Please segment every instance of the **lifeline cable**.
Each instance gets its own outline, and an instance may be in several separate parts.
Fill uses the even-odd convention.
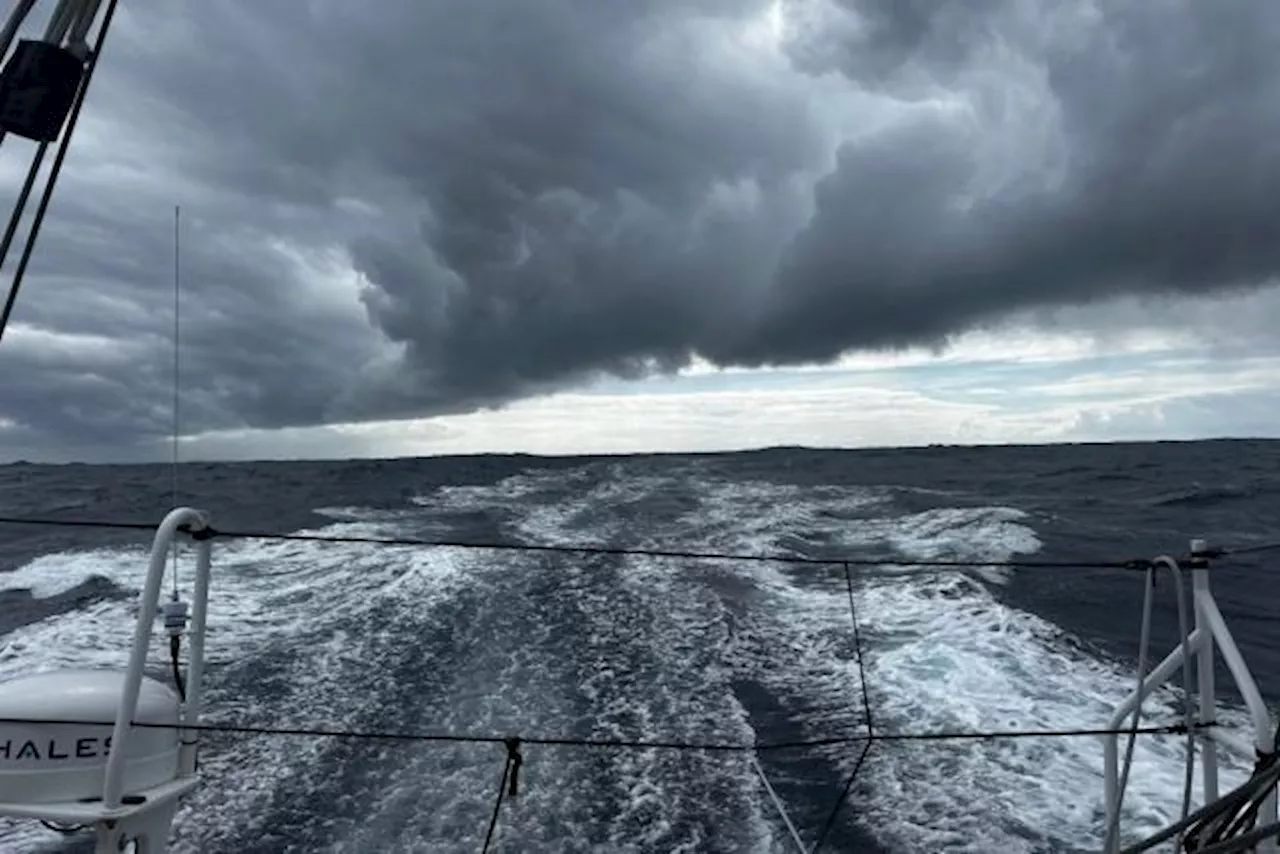
[[[482,854],[489,852],[498,820],[501,806],[506,790],[511,767],[511,762],[509,758],[504,763],[503,772],[498,789],[482,848]]]
[[[1025,569],[1090,569],[1144,571],[1153,566],[1153,561],[1146,558],[1104,561],[998,560],[960,560],[888,558],[879,559],[838,557],[818,558],[784,554],[763,554],[556,544],[526,544],[395,537],[307,534],[209,528],[192,535],[198,539],[220,538],[326,543],[382,545],[396,547],[448,548],[483,550],[537,552],[610,556],[636,556],[677,559],[783,563],[787,564],[830,567],[845,565],[862,568],[887,566],[939,569],[976,569],[998,567]],[[0,524],[144,531],[155,531],[156,523],[107,520],[12,517],[0,517]],[[1193,558],[1218,558],[1280,550],[1280,542],[1234,548],[1213,548]],[[1179,559],[1180,566],[1191,558]]]
[[[1094,736],[1126,732],[1136,734],[1175,734],[1187,729],[1183,724],[1142,727],[1124,730],[1098,729],[950,733],[946,732],[883,734],[758,744],[751,744],[578,739],[559,737],[526,737],[359,731],[207,724],[132,722],[133,728],[162,729],[266,735],[334,737],[373,741],[384,740],[449,743],[501,744],[507,748],[507,759],[485,838],[482,854],[490,850],[502,803],[507,797],[517,797],[519,771],[523,762],[521,744],[648,750],[713,751],[754,755],[764,751],[826,746],[863,742],[863,747],[833,806],[810,854],[817,854],[835,826],[836,820],[874,743],[880,741],[986,740],[1004,738]],[[76,726],[112,726],[110,722],[3,717],[0,724],[33,724]],[[765,785],[774,798],[793,838],[799,837],[766,778]],[[754,762],[755,770],[763,777],[759,762]]]
[[[1273,542],[1257,545],[1224,549],[1217,553],[1211,553],[1211,556],[1234,556],[1250,554],[1254,554],[1276,550],[1280,550],[1280,542]]]
[[[523,758],[520,752],[521,739],[517,738],[508,738],[503,741],[507,749],[507,755],[500,784],[483,845],[481,854],[486,854],[490,849],[503,801],[508,796],[514,799],[518,794],[518,786],[519,772],[523,762]]]
[[[863,650],[854,596],[852,576],[850,570],[850,565],[846,562],[844,566],[844,572],[852,625],[853,637],[860,682],[862,703],[869,738],[875,734],[869,696],[869,689],[866,675]]]
[[[197,539],[217,538],[269,540],[298,542],[381,545],[401,547],[445,548],[589,555],[771,563],[828,567],[912,567],[936,569],[980,569],[994,566],[1023,569],[1082,569],[1145,570],[1151,562],[1146,559],[1115,561],[1088,561],[913,560],[902,558],[875,559],[838,557],[816,558],[782,554],[764,555],[758,554],[580,545],[497,543],[394,537],[349,536],[209,529],[191,535]],[[12,517],[0,517],[0,524],[148,531],[156,530],[155,523]]]
[[[1129,734],[1133,728],[1105,728],[975,731],[941,731],[844,735],[807,739],[754,743],[628,739],[602,739],[559,736],[518,736],[519,744],[549,747],[572,747],[629,750],[664,750],[696,752],[749,753],[802,749],[871,742],[977,741],[1032,738],[1092,737]],[[507,744],[513,737],[496,735],[364,730],[202,723],[173,723],[133,721],[130,726],[141,729],[168,729],[248,735],[343,738],[352,740],[466,744]],[[0,717],[0,724],[33,724],[86,727],[112,726],[114,721]],[[1138,727],[1135,733],[1143,735],[1185,734],[1187,727],[1182,722]],[[1196,724],[1192,729],[1206,729],[1217,724]]]
[[[859,772],[871,749],[873,741],[868,741],[864,746],[853,768],[832,807],[816,842],[811,850],[811,854],[817,854],[826,840],[834,826],[837,817]]]
[[[179,529],[200,541],[217,537],[289,541],[355,543],[393,546],[485,549],[513,551],[783,563],[825,567],[842,566],[849,605],[867,734],[770,743],[689,742],[555,737],[530,737],[361,731],[215,724],[160,724],[133,722],[134,727],[265,735],[429,742],[504,744],[509,751],[501,788],[494,805],[484,849],[489,850],[504,797],[515,795],[515,776],[522,760],[518,750],[520,744],[617,749],[703,751],[752,755],[757,773],[763,774],[755,755],[766,751],[837,746],[862,743],[863,747],[826,820],[813,851],[817,852],[829,835],[875,742],[1013,739],[1017,738],[1157,734],[1188,734],[1211,727],[1215,723],[1177,724],[1144,727],[962,732],[878,733],[873,727],[863,651],[852,580],[851,567],[888,566],[959,569],[998,566],[1017,568],[1082,568],[1144,570],[1149,574],[1158,563],[1147,559],[1101,562],[1019,561],[913,561],[894,559],[809,558],[792,555],[769,555],[586,546],[485,543],[305,534],[274,534],[265,532]],[[92,527],[152,531],[155,524],[0,517],[0,523],[71,527]],[[1263,551],[1280,545],[1244,547],[1231,553],[1224,549],[1191,556],[1197,566],[1204,566],[1204,558]],[[0,718],[0,723],[35,723],[107,727],[106,722]],[[1175,572],[1179,562],[1165,558]],[[783,821],[790,825],[784,810]]]

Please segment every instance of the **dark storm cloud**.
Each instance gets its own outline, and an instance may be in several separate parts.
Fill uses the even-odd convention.
[[[1017,52],[1035,64],[1055,116],[1062,154],[1045,162],[1045,172],[976,194],[971,183],[984,167],[983,127],[965,129],[937,113],[899,126],[864,144],[843,146],[837,169],[818,184],[816,215],[786,251],[768,308],[742,349],[755,361],[830,357],[851,346],[901,345],[936,340],[986,319],[1026,307],[1083,303],[1123,293],[1201,293],[1269,283],[1280,268],[1280,228],[1275,217],[1276,190],[1280,185],[1280,151],[1269,142],[1280,127],[1280,9],[1259,3],[1103,3],[1056,13],[1060,20],[1018,21],[1013,5],[898,2],[844,4],[866,14],[865,36],[842,54],[832,48],[817,53],[854,79],[871,64],[876,85],[920,93],[926,83],[972,95],[978,119],[998,120],[1005,81],[992,81],[977,71],[982,58]]]
[[[62,444],[159,438],[168,430],[169,227],[165,217],[175,201],[185,209],[184,407],[188,429],[274,427],[463,411],[561,387],[602,372],[631,376],[681,367],[695,354],[729,365],[827,360],[851,349],[940,343],[953,334],[1014,315],[1128,294],[1201,294],[1268,283],[1280,265],[1272,198],[1280,197],[1280,8],[1250,0],[1032,4],[987,0],[791,0],[783,53],[763,48],[765,0],[491,0],[461,4],[340,2],[173,4],[125,0],[17,319],[29,327],[86,338],[12,337],[0,350],[0,446],[37,435]]]

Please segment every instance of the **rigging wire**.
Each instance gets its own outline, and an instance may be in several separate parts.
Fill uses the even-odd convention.
[[[0,266],[7,259],[22,216],[29,199],[49,146],[49,142],[40,142],[17,199],[3,236],[0,240]],[[0,340],[4,338],[21,286],[21,281],[16,275],[9,288],[3,308],[0,312]]]
[[[118,0],[108,0],[105,13],[79,87],[71,106],[62,135],[16,270],[3,307],[0,311],[0,340],[7,328],[56,184],[68,151],[73,134],[118,4]],[[0,245],[0,264],[6,258],[20,218],[47,150],[49,143],[41,142]]]

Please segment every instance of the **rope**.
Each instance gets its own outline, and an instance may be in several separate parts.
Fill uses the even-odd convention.
[[[208,529],[191,534],[197,539],[224,538],[436,548],[447,548],[608,556],[637,556],[659,558],[789,564],[816,566],[881,567],[886,566],[943,569],[976,569],[997,566],[1025,569],[1098,569],[1145,570],[1152,563],[1146,559],[1115,561],[1072,561],[910,560],[898,558],[861,559],[844,557],[815,558],[783,554],[763,555],[759,554],[578,545],[494,543],[395,537],[349,536]],[[153,523],[6,517],[0,517],[0,524],[152,531],[157,527]]]
[[[1232,854],[1232,852],[1244,852],[1250,849],[1257,843],[1280,834],[1280,822],[1273,822],[1232,839],[1227,840],[1199,849],[1195,854]]]
[[[1215,818],[1223,813],[1237,808],[1246,803],[1259,789],[1275,784],[1280,774],[1280,765],[1272,765],[1262,773],[1251,778],[1232,791],[1213,802],[1205,805],[1192,812],[1185,818],[1144,840],[1122,849],[1120,854],[1138,854],[1150,850],[1198,824]],[[1190,839],[1194,834],[1187,834]]]
[[[1212,809],[1210,813],[1193,824],[1185,833],[1186,851],[1218,850],[1224,846],[1238,843],[1239,838],[1255,827],[1259,812],[1264,802],[1275,788],[1280,768],[1276,763],[1275,749],[1268,753],[1260,753],[1252,776],[1234,794],[1209,805]],[[1222,850],[1237,850],[1229,847]]]
[[[1154,559],[1152,568],[1146,572],[1139,650],[1137,700],[1132,719],[1132,729],[1137,727],[1141,718],[1142,702],[1148,692],[1146,666],[1149,647],[1151,619],[1157,568],[1167,568],[1173,578],[1181,637],[1183,708],[1183,722],[1187,737],[1180,821],[1190,813],[1194,764],[1195,733],[1192,692],[1191,659],[1189,640],[1190,624],[1182,572],[1174,558],[1161,556]],[[1119,835],[1120,813],[1132,765],[1135,737],[1131,732],[1127,741],[1123,769],[1118,784],[1115,803],[1108,806],[1112,811],[1108,825],[1104,850],[1110,853],[1118,850],[1120,844]],[[1180,836],[1175,845],[1181,845]]]
[[[769,781],[766,774],[757,757],[752,755],[750,759],[753,769],[778,813],[790,837],[800,854],[808,854],[808,851],[802,840],[798,831],[789,816],[782,801],[779,797]]]
[[[1115,854],[1119,843],[1120,810],[1131,770],[1136,742],[1136,732],[1140,724],[1143,701],[1147,692],[1146,669],[1149,647],[1151,618],[1153,605],[1155,581],[1154,569],[1147,569],[1145,576],[1137,674],[1137,697],[1129,727],[1123,766],[1118,783],[1115,801],[1110,807],[1110,813],[1104,847],[1105,854]]]

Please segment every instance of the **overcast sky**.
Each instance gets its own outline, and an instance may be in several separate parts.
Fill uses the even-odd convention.
[[[172,419],[172,206],[183,206],[181,394],[186,457],[355,456],[525,450],[554,453],[735,448],[774,444],[870,445],[1280,435],[1280,289],[1280,5],[1256,0],[1097,0],[1075,3],[971,0],[476,0],[467,3],[225,0],[200,4],[122,0],[12,326],[0,346],[0,459],[163,459]],[[0,149],[0,179],[11,199],[32,145],[10,138]]]

